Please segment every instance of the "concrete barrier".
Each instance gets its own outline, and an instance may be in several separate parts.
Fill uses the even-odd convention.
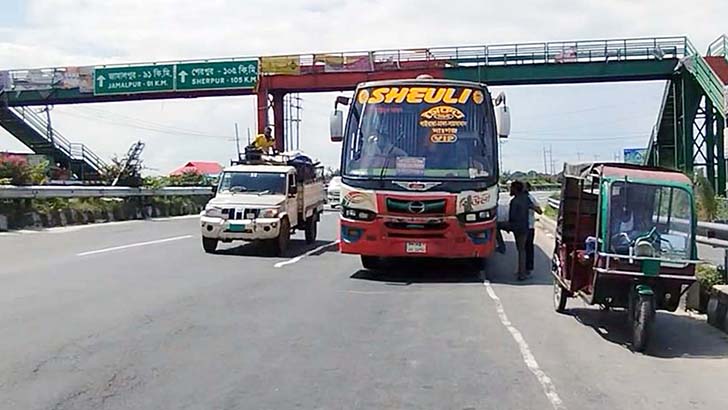
[[[708,303],[707,312],[707,320],[709,324],[727,333],[728,333],[728,285],[715,285],[712,290],[710,299]]]

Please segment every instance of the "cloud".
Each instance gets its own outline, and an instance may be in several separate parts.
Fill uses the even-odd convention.
[[[316,1],[210,0],[204,1],[150,0],[27,0],[22,23],[13,25],[12,30],[1,27],[0,60],[5,68],[74,65],[280,54],[338,50],[357,50],[487,44],[683,34],[688,33],[701,50],[718,35],[728,11],[728,2],[716,0],[697,5],[673,0],[578,2],[547,0],[497,2],[493,1],[419,1]],[[662,85],[657,83],[619,85],[538,87],[507,87],[513,112],[513,138],[502,147],[506,168],[542,167],[542,146],[552,144],[555,158],[573,158],[577,149],[610,158],[621,146],[644,144],[657,114]],[[211,159],[225,162],[234,155],[234,122],[244,132],[255,127],[254,100],[251,96],[56,107],[53,114],[56,127],[71,140],[83,142],[106,157],[124,153],[133,140],[146,140],[145,164],[164,173],[186,161]],[[301,145],[329,164],[337,165],[339,146],[327,141],[328,113],[334,100],[331,94],[305,94]],[[0,148],[19,149],[11,137],[0,135]],[[617,134],[635,135],[634,140],[604,140]],[[567,115],[563,113],[602,105],[606,107]],[[580,136],[594,136],[594,144],[584,143]],[[517,138],[529,138],[528,133],[539,136],[519,143]],[[175,134],[174,129],[193,132]]]

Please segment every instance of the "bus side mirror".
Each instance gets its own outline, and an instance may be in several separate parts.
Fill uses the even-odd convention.
[[[507,138],[510,133],[510,111],[507,105],[502,104],[495,107],[495,115],[497,131],[500,138]]]
[[[339,110],[335,110],[332,114],[330,118],[330,137],[332,142],[338,142],[342,141],[343,137],[343,112]]]

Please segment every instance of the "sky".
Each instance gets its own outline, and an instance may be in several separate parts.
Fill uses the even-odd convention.
[[[353,1],[171,0],[0,0],[0,70],[11,69],[320,52],[432,47],[615,38],[687,35],[700,51],[723,32],[728,11],[727,0],[678,1],[672,0],[607,0],[599,2],[551,0],[514,1],[458,0],[365,0]],[[645,147],[658,114],[664,82],[653,82],[570,85],[492,87],[491,92],[505,91],[512,114],[512,136],[501,144],[504,170],[544,170],[544,151],[549,153],[557,171],[563,161],[615,159],[624,148]],[[150,174],[164,174],[190,160],[212,160],[226,164],[235,154],[235,122],[245,144],[248,130],[255,132],[255,98],[248,96],[55,106],[51,112],[54,128],[72,142],[83,142],[104,158],[124,154],[135,140],[147,143],[143,158]],[[302,149],[329,166],[338,167],[340,145],[328,141],[328,118],[336,93],[304,94],[300,140]],[[0,128],[0,151],[27,151],[26,147]]]

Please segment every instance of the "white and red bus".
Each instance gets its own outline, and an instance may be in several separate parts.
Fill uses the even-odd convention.
[[[417,78],[412,80],[397,80],[362,83],[357,87],[352,101],[339,96],[331,121],[331,140],[342,142],[341,177],[340,251],[344,253],[361,255],[363,267],[376,269],[384,257],[487,258],[494,250],[498,192],[498,138],[508,136],[511,117],[502,94],[494,101],[485,85],[471,82]],[[336,109],[341,103],[350,105],[345,125],[342,113]]]

